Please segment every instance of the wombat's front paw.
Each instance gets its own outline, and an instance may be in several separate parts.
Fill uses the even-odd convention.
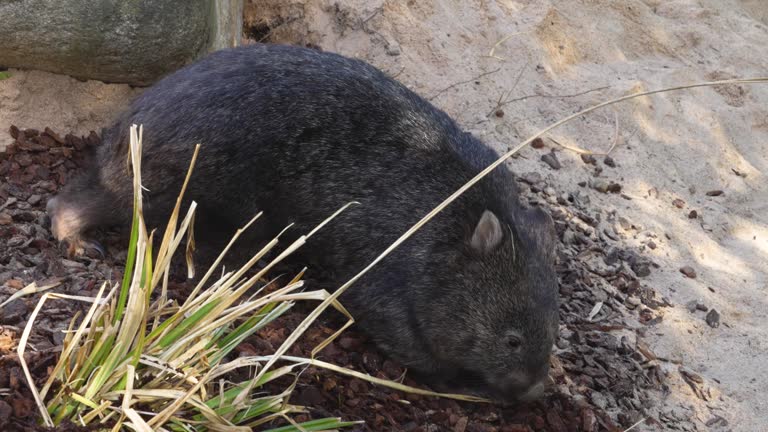
[[[55,197],[48,201],[46,209],[51,223],[51,230],[54,238],[67,247],[67,253],[70,257],[86,255],[87,256],[105,256],[105,249],[100,243],[94,240],[83,238],[82,233],[85,224],[83,218],[80,212],[76,209],[63,203],[59,197]]]
[[[83,256],[104,258],[106,254],[104,247],[96,240],[79,238],[75,239],[67,239],[61,240],[62,244],[65,244],[67,248],[67,253],[69,257],[79,256]]]

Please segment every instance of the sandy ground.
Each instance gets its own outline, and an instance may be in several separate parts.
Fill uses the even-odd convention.
[[[92,130],[100,133],[102,127],[106,127],[115,115],[121,111],[140,90],[126,85],[105,84],[98,81],[80,81],[70,77],[39,71],[26,71],[10,69],[11,77],[0,81],[0,147],[0,151],[14,141],[7,132],[11,124],[21,128],[50,128],[86,136]]]
[[[573,152],[557,149],[562,168],[555,171],[539,160],[543,150],[525,149],[509,165],[518,173],[540,171],[558,194],[578,191],[589,196],[592,207],[602,215],[600,230],[611,233],[617,244],[634,247],[660,265],[644,280],[674,305],[666,310],[663,321],[648,331],[646,340],[669,374],[670,393],[658,396],[661,415],[690,420],[692,430],[768,431],[768,298],[768,180],[768,86],[753,85],[695,89],[636,99],[589,115],[554,131],[551,137],[561,143],[597,151],[607,150],[616,139],[615,168],[606,167],[599,178],[620,183],[627,198],[578,186],[579,181],[594,181],[593,168]],[[465,127],[502,151],[560,118],[590,105],[634,91],[709,80],[768,75],[768,4],[761,0],[646,0],[640,1],[584,0],[562,1],[505,0],[331,1],[252,0],[274,25],[271,40],[312,43],[328,50],[363,58],[393,75],[455,117]],[[101,128],[137,91],[128,87],[78,81],[45,73],[12,71],[14,77],[0,82],[0,130],[13,123],[21,127],[51,127],[83,133]],[[678,372],[680,364],[702,376],[711,396],[708,402],[697,397]],[[697,300],[721,313],[722,326],[711,329],[704,320],[706,312],[688,312],[687,303]],[[690,265],[698,275],[687,279],[678,269]],[[718,416],[729,423],[705,424]],[[721,196],[706,196],[712,190],[724,190]],[[681,209],[672,204],[677,198],[685,201]]]

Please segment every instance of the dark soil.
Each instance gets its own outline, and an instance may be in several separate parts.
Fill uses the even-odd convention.
[[[537,403],[514,407],[470,403],[406,394],[322,370],[310,369],[303,372],[290,402],[311,408],[300,420],[330,416],[367,421],[358,430],[435,431],[488,431],[511,432],[534,431],[622,431],[642,420],[653,429],[665,428],[655,416],[658,407],[653,406],[666,389],[655,357],[642,342],[643,333],[662,319],[664,303],[640,280],[655,267],[639,250],[623,250],[615,240],[623,234],[602,228],[616,215],[590,214],[586,192],[554,196],[539,174],[521,175],[523,200],[547,208],[555,220],[560,238],[558,271],[561,297],[561,329],[552,363],[550,395]],[[100,143],[95,132],[87,137],[61,136],[48,129],[42,131],[10,129],[16,143],[0,154],[0,302],[31,283],[60,283],[51,291],[92,297],[102,282],[119,280],[123,268],[126,240],[113,231],[99,234],[107,249],[107,257],[68,257],[65,250],[52,239],[45,211],[46,201],[85,164],[87,151]],[[22,329],[42,294],[18,299],[0,310],[0,431],[43,430],[37,426],[37,409],[19,364],[16,349]],[[56,360],[63,338],[61,331],[82,306],[75,302],[48,300],[37,319],[26,353],[37,386],[44,381]],[[351,329],[320,353],[318,358],[382,378],[397,379],[405,375],[405,384],[418,386],[400,365],[386,358],[360,334]],[[272,353],[303,317],[304,309],[294,310],[238,348],[241,355]],[[332,312],[310,330],[290,353],[306,355],[342,323]],[[181,296],[186,289],[183,281],[176,284],[174,292]],[[63,431],[88,430],[69,425],[56,429]]]

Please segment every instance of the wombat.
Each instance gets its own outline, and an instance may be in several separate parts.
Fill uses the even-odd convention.
[[[77,244],[91,227],[130,222],[133,186],[127,160],[130,124],[143,124],[143,178],[146,220],[151,227],[164,223],[174,205],[197,142],[203,145],[186,196],[198,202],[197,244],[215,244],[212,227],[225,227],[230,235],[258,212],[265,212],[247,241],[239,243],[251,253],[292,222],[296,224],[282,237],[289,241],[309,231],[346,203],[359,201],[309,240],[296,259],[324,268],[329,282],[338,286],[358,272],[419,219],[498,157],[497,153],[460,128],[449,116],[370,64],[335,54],[296,47],[261,44],[219,51],[162,79],[136,99],[106,132],[92,168],[48,204],[55,238]],[[340,299],[379,347],[439,389],[471,392],[506,401],[527,401],[542,395],[552,346],[558,331],[558,286],[553,268],[555,236],[552,220],[543,210],[521,207],[512,173],[502,165],[456,200],[346,292]]]

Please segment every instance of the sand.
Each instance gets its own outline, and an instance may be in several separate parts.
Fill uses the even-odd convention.
[[[84,82],[70,77],[39,71],[27,71],[10,69],[11,77],[0,81],[0,139],[0,151],[14,141],[7,132],[11,124],[23,128],[43,128],[47,126],[59,131],[81,135],[87,135],[91,130],[99,132],[141,91],[126,85],[105,84],[94,80]]]
[[[647,255],[659,265],[644,281],[672,303],[660,324],[650,328],[645,339],[669,375],[670,394],[659,396],[659,414],[689,420],[691,430],[768,431],[768,298],[768,179],[768,85],[742,85],[688,90],[637,99],[594,113],[556,130],[550,136],[561,143],[601,152],[617,142],[611,155],[618,166],[605,168],[599,178],[620,183],[627,198],[577,186],[579,182],[592,180],[593,166],[584,164],[578,154],[557,148],[561,169],[555,171],[539,160],[545,150],[525,149],[509,164],[516,173],[539,171],[558,194],[578,191],[588,194],[594,211],[602,213],[601,229],[615,230],[615,243]],[[463,126],[503,152],[552,122],[590,105],[631,92],[715,79],[768,75],[768,4],[761,0],[651,0],[622,2],[606,0],[543,1],[486,0],[350,1],[311,0],[305,1],[255,0],[267,19],[290,18],[272,31],[271,40],[317,44],[325,50],[360,57],[390,73],[457,119]],[[0,82],[0,130],[14,124],[23,127],[54,127],[58,132],[98,130],[139,91],[128,87],[86,82],[39,72],[12,71],[13,77]],[[703,377],[712,397],[701,400],[680,377],[680,364]],[[685,304],[697,300],[721,313],[721,326],[713,329],[705,323],[705,312],[689,312]],[[678,269],[690,265],[698,276],[688,279]],[[729,422],[706,425],[719,415]],[[683,209],[671,204],[676,198],[684,201]],[[720,197],[705,193],[722,189]],[[0,148],[9,138],[0,136]]]

